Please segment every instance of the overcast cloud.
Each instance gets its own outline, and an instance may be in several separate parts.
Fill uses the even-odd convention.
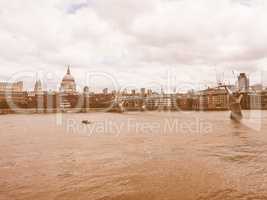
[[[121,86],[130,85],[134,87],[155,87],[167,84],[166,80],[170,77],[172,86],[178,89],[182,87],[196,87],[215,84],[217,79],[227,79],[233,82],[233,75],[232,71],[248,73],[253,82],[265,81],[264,72],[267,68],[266,62],[267,50],[267,2],[262,0],[160,0],[24,0],[0,0],[0,76],[1,80],[7,80],[15,73],[25,71],[42,74],[49,78],[51,85],[47,84],[47,88],[56,88],[66,71],[66,66],[70,63],[72,72],[81,87],[86,84],[85,77],[86,72],[94,71],[107,73],[114,77]],[[99,79],[92,83],[91,87],[104,87],[110,85],[110,81]]]

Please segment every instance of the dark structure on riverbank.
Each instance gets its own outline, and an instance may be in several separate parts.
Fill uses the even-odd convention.
[[[94,93],[90,92],[88,87],[85,87],[82,93],[76,91],[76,86],[74,78],[70,72],[69,66],[67,72],[63,78],[61,83],[59,92],[49,92],[43,91],[41,81],[37,80],[32,92],[23,91],[23,82],[11,83],[1,83],[0,92],[0,113],[9,113],[21,111],[24,112],[81,112],[88,112],[92,110],[101,110],[108,111],[113,109],[115,105],[121,105],[125,111],[143,111],[148,110],[171,111],[193,110],[198,111],[214,111],[229,110],[229,94],[223,89],[219,87],[206,89],[201,91],[191,92],[184,94],[179,93],[173,94],[168,94],[152,92],[152,90],[143,88],[138,91],[134,90],[130,93],[117,91],[108,92],[108,89],[104,89],[102,93]],[[239,76],[238,83],[239,90],[243,96],[241,103],[242,109],[267,109],[267,90],[262,87],[256,90],[255,87],[253,90],[249,88],[249,82],[244,73]]]
[[[38,112],[56,112],[72,110],[79,112],[85,112],[96,109],[109,109],[115,101],[115,94],[93,94],[79,93],[75,94],[53,93],[45,92],[41,94],[30,95],[28,92],[16,92],[8,93],[0,92],[0,108],[1,112],[14,111],[18,109],[26,109]],[[202,91],[197,94],[189,95],[185,94],[165,95],[157,95],[141,97],[142,96],[131,96],[126,94],[120,97],[123,101],[123,107],[128,111],[135,111],[140,110],[144,105],[147,110],[158,110],[162,111],[166,110],[173,111],[187,110],[206,111],[215,111],[228,110],[229,97],[225,92],[215,89],[207,89],[209,90]],[[241,104],[242,109],[255,109],[259,110],[262,109],[267,110],[267,91],[260,91],[253,93],[243,93],[243,97]]]

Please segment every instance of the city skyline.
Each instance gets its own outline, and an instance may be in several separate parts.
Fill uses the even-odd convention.
[[[0,77],[0,82],[15,82],[22,81],[24,84],[24,90],[33,90],[35,82],[40,80],[46,91],[56,91],[60,90],[60,86],[62,78],[66,72],[69,67],[71,69],[71,73],[75,79],[77,91],[82,92],[85,86],[88,86],[91,90],[95,92],[99,92],[108,87],[110,90],[118,90],[127,88],[130,90],[134,89],[147,88],[153,89],[159,93],[162,89],[171,93],[174,91],[179,92],[186,92],[192,90],[202,90],[206,88],[218,86],[219,83],[230,85],[236,85],[238,76],[240,73],[244,73],[248,76],[251,81],[251,85],[262,85],[263,87],[267,87],[267,71],[258,71],[254,73],[250,74],[245,72],[231,71],[218,72],[216,68],[213,69],[214,73],[214,77],[210,77],[209,80],[202,80],[200,83],[194,80],[188,81],[181,81],[177,80],[177,76],[175,73],[173,68],[166,71],[164,75],[161,76],[165,78],[150,77],[150,81],[148,80],[144,85],[139,83],[138,81],[134,82],[130,82],[125,84],[121,84],[121,77],[116,76],[116,74],[108,73],[100,71],[88,71],[84,73],[81,79],[77,76],[77,72],[73,66],[69,65],[65,65],[65,67],[60,74],[43,70],[37,71],[19,71],[15,73],[10,77],[5,79]],[[114,83],[116,84],[116,88],[114,87]],[[200,74],[203,76],[203,73]]]
[[[75,78],[71,72],[70,66],[68,66],[65,74],[62,78],[58,89],[53,91],[48,91],[43,85],[40,79],[36,80],[33,89],[26,91],[23,87],[23,82],[0,82],[0,105],[2,113],[23,112],[87,112],[91,109],[102,109],[107,112],[117,112],[121,113],[127,111],[146,111],[144,110],[173,111],[187,110],[196,111],[223,111],[231,109],[232,102],[238,102],[237,112],[242,109],[255,110],[259,109],[262,110],[267,110],[267,88],[260,84],[254,85],[250,85],[250,77],[245,73],[240,73],[234,85],[218,81],[216,87],[208,87],[201,90],[192,90],[182,93],[176,90],[172,91],[165,90],[165,88],[157,88],[161,92],[148,88],[123,88],[119,87],[114,90],[109,88],[105,88],[100,92],[93,92],[88,85],[84,86],[82,91],[78,90]],[[104,77],[108,74],[93,74]],[[236,95],[241,97],[235,100]]]
[[[24,87],[24,82],[18,79],[14,82],[6,82],[0,81],[0,90],[4,92],[6,86],[8,92],[12,87],[16,91],[23,92],[21,91],[48,92],[55,92],[80,93],[85,91],[89,92],[104,93],[104,94],[116,92],[136,93],[143,93],[147,91],[147,90],[151,90],[151,92],[172,94],[179,93],[190,93],[193,91],[197,92],[203,90],[220,87],[226,85],[233,90],[245,91],[246,92],[250,90],[266,90],[267,88],[265,84],[259,83],[250,85],[251,79],[246,73],[242,72],[240,74],[236,74],[232,71],[236,79],[234,83],[232,83],[228,80],[220,79],[218,75],[216,78],[218,82],[214,85],[204,85],[207,87],[199,88],[186,88],[177,87],[176,83],[171,82],[173,81],[172,77],[168,77],[168,84],[166,88],[164,85],[158,85],[158,88],[146,87],[142,87],[138,88],[133,86],[123,87],[119,85],[114,85],[116,87],[112,88],[107,87],[98,89],[88,86],[93,82],[90,77],[89,84],[77,86],[76,79],[71,72],[71,68],[69,64],[62,79],[57,84],[58,88],[54,90],[48,89],[47,86],[46,80],[38,78],[38,75],[36,75],[34,86],[29,89]],[[94,73],[96,74],[91,74],[86,77],[97,76],[102,76],[104,78],[113,79],[113,77],[108,74],[102,73],[104,74]],[[110,80],[117,84],[116,80]]]

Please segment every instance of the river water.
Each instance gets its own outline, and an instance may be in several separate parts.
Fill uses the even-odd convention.
[[[230,120],[228,112],[137,112],[120,114],[108,113],[67,114],[4,115],[0,116],[0,199],[45,199],[71,200],[75,199],[86,200],[108,200],[112,199],[143,200],[154,199],[163,200],[192,199],[201,200],[212,199],[216,200],[239,199],[267,199],[267,138],[266,134],[267,122],[267,111],[246,111],[242,123],[235,123]],[[82,124],[81,120],[89,120],[88,124]]]

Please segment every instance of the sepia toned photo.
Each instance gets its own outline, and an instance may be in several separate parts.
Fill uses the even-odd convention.
[[[267,27],[267,1],[260,0],[10,0],[0,0],[0,200],[267,200]]]

